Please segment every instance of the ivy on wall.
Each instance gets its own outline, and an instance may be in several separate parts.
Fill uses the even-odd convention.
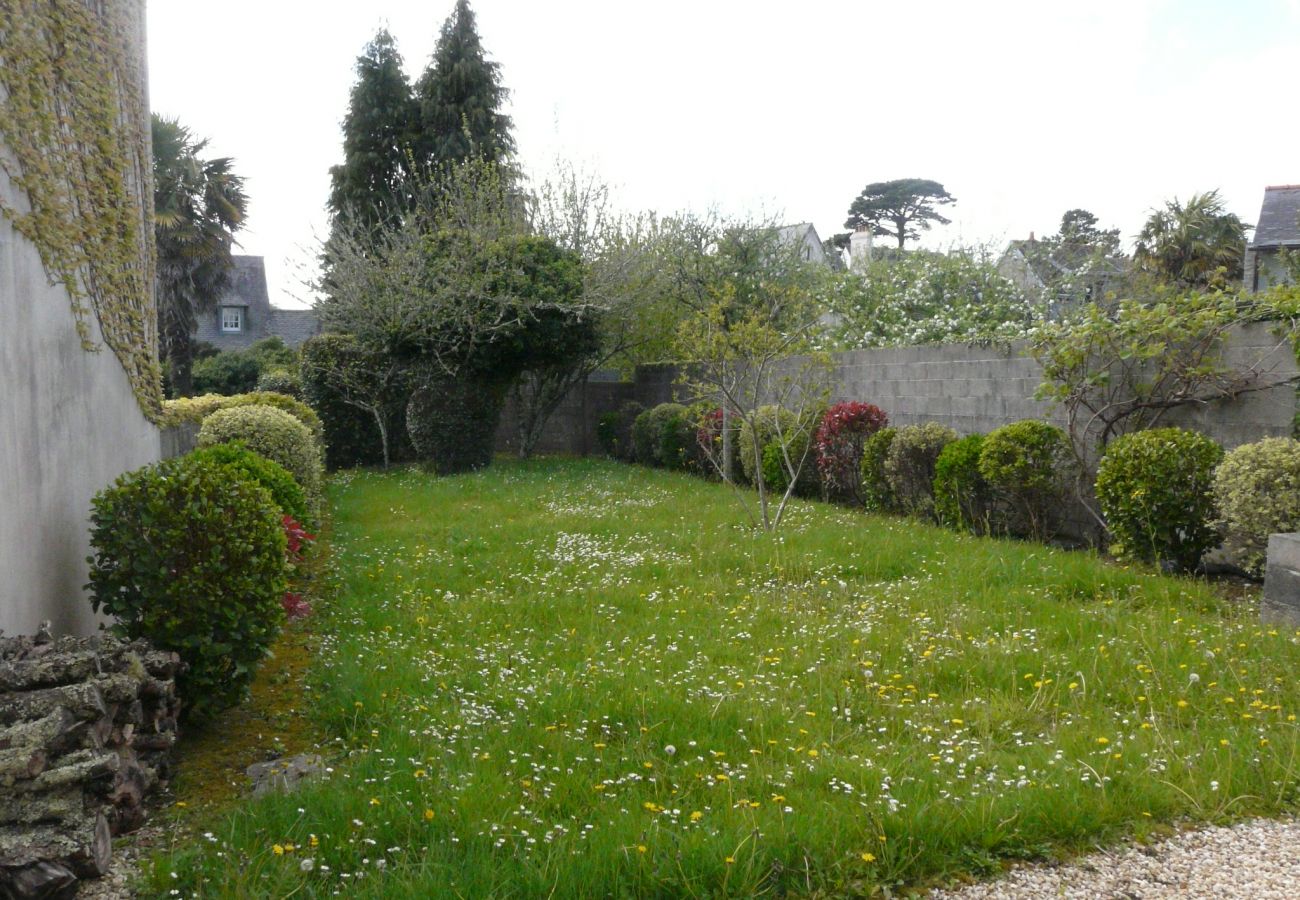
[[[122,363],[143,412],[155,421],[160,416],[162,393],[153,296],[154,248],[149,212],[151,167],[141,66],[132,3],[119,0],[4,0],[0,11],[0,167],[27,196],[29,209],[13,208],[0,200],[0,212],[37,248],[51,283],[64,285],[70,295],[77,330],[86,351],[99,351],[89,319],[93,316],[104,341]]]

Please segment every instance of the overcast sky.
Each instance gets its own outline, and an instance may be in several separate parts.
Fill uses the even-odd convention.
[[[937,179],[959,200],[948,212],[954,224],[926,235],[923,246],[992,242],[1054,232],[1065,209],[1084,206],[1131,238],[1150,209],[1168,198],[1218,188],[1232,211],[1253,223],[1266,184],[1300,182],[1300,118],[1293,103],[1300,72],[1300,0],[1097,0],[1071,4],[1029,0],[808,4],[741,0],[473,0],[483,44],[502,69],[522,165],[538,172],[562,155],[610,182],[624,207],[666,213],[686,208],[776,215],[789,222],[812,221],[824,237],[841,230],[848,204],[868,182],[908,177]],[[247,181],[251,212],[241,251],[266,256],[273,303],[304,295],[295,272],[327,225],[328,168],[341,160],[340,130],[359,52],[381,25],[392,31],[412,79],[424,69],[453,0],[371,0],[363,3],[286,0],[225,0],[215,8],[174,0],[154,0],[148,5],[151,106],[210,139],[211,154],[233,156]]]

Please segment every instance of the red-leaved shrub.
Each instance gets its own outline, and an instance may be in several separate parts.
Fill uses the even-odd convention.
[[[873,434],[888,424],[888,416],[883,410],[872,404],[850,401],[833,405],[826,412],[814,436],[814,447],[817,465],[824,488],[829,498],[861,505],[864,500],[862,489],[860,468],[865,442]]]

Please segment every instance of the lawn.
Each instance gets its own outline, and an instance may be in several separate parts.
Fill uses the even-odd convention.
[[[992,871],[1005,859],[1069,852],[1127,834],[1146,835],[1180,820],[1211,821],[1288,809],[1296,799],[1300,658],[1296,634],[1272,631],[1196,582],[1121,569],[1086,554],[957,535],[902,519],[872,517],[822,504],[799,504],[777,537],[751,531],[727,489],[683,476],[594,461],[502,462],[484,473],[441,480],[414,470],[343,475],[332,482],[334,596],[320,603],[314,623],[323,645],[306,688],[333,761],[332,777],[290,796],[250,801],[154,862],[145,890],[190,896],[537,897],[853,896]]]

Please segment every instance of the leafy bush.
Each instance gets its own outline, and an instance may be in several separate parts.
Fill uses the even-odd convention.
[[[934,494],[935,513],[939,522],[950,527],[982,534],[990,531],[990,494],[989,487],[980,471],[981,452],[985,444],[984,435],[974,434],[959,439],[943,447],[935,463]]]
[[[933,422],[899,428],[891,443],[884,467],[889,486],[901,509],[912,515],[929,518],[934,516],[934,482],[937,459],[944,447],[957,439],[957,433],[950,428]]]
[[[634,421],[644,410],[642,404],[630,400],[618,409],[601,416],[597,424],[597,439],[605,453],[612,458],[629,462],[633,460],[632,430]]]
[[[1065,493],[1067,466],[1069,462],[1069,439],[1062,429],[1041,421],[1027,420],[1006,425],[994,430],[985,439],[978,467],[992,494],[1001,526],[1010,532],[1042,540],[1052,533]]]
[[[765,486],[772,491],[782,492],[788,487],[789,479],[786,456],[791,464],[799,466],[802,461],[795,487],[795,493],[801,496],[815,496],[819,490],[816,466],[811,447],[811,435],[821,410],[809,411],[804,422],[793,411],[772,405],[759,407],[751,420],[742,422],[739,433],[740,459],[744,475],[750,483],[756,483],[759,465],[765,473],[772,466],[772,477],[765,477]],[[774,473],[777,467],[782,471],[778,478]],[[755,448],[756,440],[759,451],[756,459]]]
[[[282,368],[275,368],[264,371],[259,377],[256,384],[256,391],[281,393],[299,400],[302,396],[302,384],[299,374],[293,370]]]
[[[276,634],[284,615],[280,601],[285,589],[285,535],[276,503],[265,489],[218,460],[192,455],[173,459],[124,475],[92,500],[90,593],[95,609],[117,618],[115,629],[130,638],[144,637],[163,649],[177,651],[189,666],[176,680],[189,717],[202,718],[239,701]]]
[[[696,426],[688,408],[678,403],[663,403],[637,416],[632,425],[632,440],[636,461],[643,464],[679,470],[689,470],[696,458],[695,447]]]
[[[303,522],[311,521],[311,517],[304,492],[291,473],[280,464],[260,454],[247,449],[241,442],[215,444],[195,450],[190,456],[200,460],[209,460],[236,470],[240,475],[261,485],[270,495],[282,513]]]
[[[1263,576],[1269,534],[1300,531],[1300,442],[1290,438],[1270,438],[1240,446],[1228,453],[1214,473],[1213,490],[1219,517],[1217,524],[1223,529],[1225,548],[1236,563],[1257,577]]]
[[[835,404],[826,411],[814,436],[817,469],[828,497],[860,504],[864,502],[861,480],[861,463],[866,440],[888,424],[888,415],[875,405],[852,401]]]
[[[864,446],[860,469],[860,487],[862,494],[864,507],[870,510],[879,512],[894,511],[899,507],[888,479],[885,464],[897,432],[896,428],[885,426],[866,439]]]
[[[201,425],[205,418],[217,410],[257,405],[272,406],[290,414],[310,430],[314,443],[322,457],[324,453],[324,429],[321,420],[310,406],[301,401],[277,392],[257,391],[249,393],[229,396],[209,394],[188,398],[181,398],[164,402],[164,422],[172,425],[187,422]]]
[[[196,361],[192,368],[192,385],[195,392],[231,395],[246,392],[255,389],[261,370],[257,360],[240,351],[222,351],[210,357]]]
[[[450,475],[485,468],[491,463],[507,385],[502,382],[468,377],[452,378],[430,377],[411,396],[407,406],[407,430],[419,458],[431,466],[438,475]]]
[[[381,436],[373,413],[356,405],[356,400],[377,400],[382,408],[389,436],[391,459],[411,459],[415,454],[406,431],[406,412],[411,390],[408,378],[398,377],[398,371],[387,372],[388,378],[377,376],[385,370],[375,365],[375,356],[364,351],[350,335],[322,334],[308,339],[300,349],[303,399],[319,414],[326,445],[326,462],[331,469],[383,463],[383,450]]]
[[[301,421],[283,410],[270,406],[253,404],[220,409],[207,416],[199,430],[197,445],[201,448],[234,441],[242,442],[245,447],[280,465],[290,473],[306,495],[309,507],[315,509],[320,502],[322,477],[320,456],[310,431]]]
[[[1152,562],[1166,562],[1181,570],[1193,570],[1204,552],[1219,541],[1213,526],[1213,473],[1224,453],[1214,441],[1200,434],[1176,428],[1162,428],[1122,435],[1108,446],[1100,462],[1095,489],[1106,523],[1115,539],[1113,550],[1120,558],[1134,558]]]

